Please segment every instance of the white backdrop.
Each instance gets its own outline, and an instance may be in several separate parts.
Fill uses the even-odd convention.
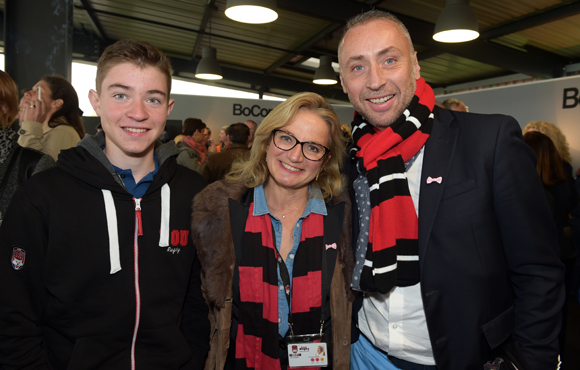
[[[539,81],[453,94],[437,96],[437,101],[441,102],[448,98],[456,98],[462,100],[469,108],[469,112],[480,113],[499,113],[513,116],[519,123],[522,128],[530,121],[538,120],[551,122],[558,126],[567,137],[573,159],[574,175],[580,165],[580,76],[572,76],[543,81]]]

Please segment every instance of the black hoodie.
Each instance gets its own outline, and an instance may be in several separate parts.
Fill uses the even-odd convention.
[[[26,183],[15,195],[0,230],[0,339],[0,363],[4,369],[187,369],[202,368],[209,346],[209,332],[208,309],[201,293],[199,263],[189,235],[192,199],[205,185],[205,181],[196,173],[178,165],[174,159],[178,152],[174,146],[161,146],[154,151],[160,168],[139,204],[125,189],[123,182],[101,150],[105,143],[104,134],[84,138],[76,148],[62,151],[55,168],[42,172]]]

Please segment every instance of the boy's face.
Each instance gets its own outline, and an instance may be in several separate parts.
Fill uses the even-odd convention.
[[[103,80],[99,95],[94,89],[89,92],[89,98],[95,111],[101,118],[101,124],[106,136],[106,144],[105,153],[112,163],[118,166],[133,158],[143,158],[153,153],[154,143],[163,132],[167,117],[173,108],[174,101],[170,99],[165,75],[158,69],[151,66],[141,67],[129,62],[118,64],[111,68]]]

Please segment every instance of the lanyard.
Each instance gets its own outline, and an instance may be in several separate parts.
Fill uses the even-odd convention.
[[[288,322],[291,336],[294,337],[292,316],[291,307],[292,285],[291,287],[289,273],[285,262],[278,251],[276,249],[276,257],[280,272],[280,276],[282,280],[286,299],[288,303]],[[321,302],[320,335],[322,335],[325,315],[326,297],[327,293],[330,288],[330,279],[326,278],[327,264],[326,251],[323,250],[322,267],[321,275],[322,279],[321,293],[322,297]],[[275,239],[275,231],[272,227],[273,235]]]

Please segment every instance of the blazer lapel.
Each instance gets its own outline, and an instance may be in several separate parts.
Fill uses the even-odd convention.
[[[431,234],[434,221],[442,195],[448,173],[450,169],[456,146],[456,142],[459,131],[458,125],[452,125],[453,117],[447,110],[435,108],[435,120],[432,132],[425,145],[421,178],[419,200],[419,237],[418,242],[419,246],[420,266],[420,270],[423,271],[423,264],[429,238]],[[441,177],[441,183],[433,182],[427,184],[427,177],[436,178]]]

